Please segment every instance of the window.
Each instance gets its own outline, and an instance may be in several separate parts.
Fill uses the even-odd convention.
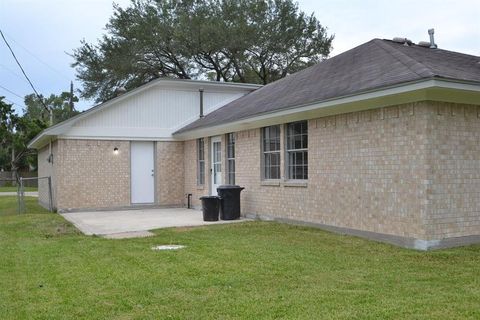
[[[288,179],[299,179],[303,180],[308,179],[308,126],[307,121],[302,121],[298,122],[290,123],[286,125],[286,138],[287,142],[286,151],[287,155],[286,159],[287,163],[287,173]]]
[[[231,133],[227,134],[227,166],[227,183],[230,184],[235,184],[235,135],[234,133]]]
[[[263,179],[280,179],[280,125],[273,126],[262,128],[262,141],[263,163]]]
[[[204,185],[205,183],[205,155],[204,138],[201,138],[197,140],[197,184],[200,185]]]

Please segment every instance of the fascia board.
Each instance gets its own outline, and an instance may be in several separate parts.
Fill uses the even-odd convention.
[[[173,135],[176,139],[186,140],[244,130],[288,122],[358,111],[366,110],[418,101],[430,100],[451,102],[480,104],[480,85],[475,83],[467,83],[459,81],[429,79],[427,80],[390,87],[358,94],[305,105],[295,106],[290,108],[264,114],[206,128],[195,129]]]

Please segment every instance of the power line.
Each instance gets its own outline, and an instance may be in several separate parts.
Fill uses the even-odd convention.
[[[64,74],[59,71],[53,67],[49,65],[49,64],[42,60],[24,46],[14,39],[13,40],[12,36],[6,33],[5,33],[8,38],[15,43],[26,52],[33,57],[38,61],[44,65],[52,71],[63,78],[67,80],[72,80]]]
[[[3,99],[12,104],[13,105],[19,106],[20,107],[24,109],[28,109],[22,104],[20,104],[13,101],[5,97]]]
[[[2,37],[5,43],[9,49],[17,64],[21,70],[23,74],[29,83],[35,93],[37,97],[40,101],[48,113],[49,112],[51,111],[49,109],[44,102],[42,97],[39,94],[35,88],[33,84],[27,75],[12,49],[5,37],[1,29],[0,30],[0,34]]]
[[[0,88],[18,97],[22,99],[23,99],[25,98],[16,93],[12,91],[7,88],[4,87],[0,85]]]
[[[24,77],[12,70],[8,67],[0,63],[0,67],[3,68],[20,79],[25,82],[28,83],[25,79]]]

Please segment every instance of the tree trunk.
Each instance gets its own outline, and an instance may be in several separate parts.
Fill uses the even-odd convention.
[[[13,181],[12,186],[16,186],[18,181],[17,176],[18,176],[16,167],[15,162],[15,151],[13,147],[12,146],[11,155],[11,167],[12,179]]]

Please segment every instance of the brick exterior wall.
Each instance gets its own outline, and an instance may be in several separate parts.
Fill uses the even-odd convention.
[[[430,146],[428,150],[428,164],[429,176],[426,202],[428,210],[426,222],[426,232],[430,239],[438,239],[474,235],[480,235],[480,106],[443,103],[430,106],[428,110],[430,120],[427,128],[430,140]]]
[[[335,226],[400,236],[424,239],[425,235],[422,220],[426,213],[424,199],[426,195],[426,186],[422,182],[427,178],[425,149],[428,142],[426,131],[427,120],[424,114],[425,105],[420,103],[391,107],[335,116],[309,121],[309,178],[306,205],[302,214],[307,220]]]
[[[157,142],[156,147],[156,162],[157,178],[156,182],[157,198],[158,204],[164,206],[181,206],[185,203],[184,198],[184,146],[183,142]]]
[[[54,202],[58,210],[83,209],[118,208],[131,206],[130,189],[130,141],[84,140],[66,140],[62,139],[54,142],[54,165],[42,160],[48,156],[48,146],[39,150],[39,175],[52,176],[55,191]],[[184,181],[183,142],[156,142],[156,201],[153,205],[181,207],[184,203]],[[119,153],[115,155],[112,150],[117,146]],[[38,192],[44,192],[41,188]]]
[[[58,159],[56,163],[57,169],[57,205],[59,210],[90,208],[124,207],[130,205],[130,143],[126,141],[88,140],[58,140]],[[116,146],[120,150],[117,155],[112,152]]]
[[[285,180],[284,130],[282,125],[282,179],[274,181],[261,181],[261,144],[260,129],[247,130],[236,133],[236,183],[246,188],[242,193],[242,215],[249,214],[283,218],[415,239],[431,240],[480,234],[480,193],[478,188],[480,175],[480,119],[478,107],[430,102],[414,103],[308,120],[309,140],[308,158],[309,166],[309,180],[304,182]],[[208,192],[208,188],[199,190],[196,185],[196,141],[186,141],[185,146],[185,192],[194,194],[194,199]],[[207,158],[207,173],[211,164]]]
[[[426,186],[417,186],[415,182],[426,178],[425,155],[415,151],[426,144],[426,121],[419,112],[415,117],[414,104],[310,120],[308,124],[309,130],[309,178],[307,182],[285,180],[284,129],[282,125],[281,143],[282,147],[281,154],[282,179],[274,181],[261,181],[261,142],[260,129],[236,132],[236,183],[246,188],[242,194],[242,213],[247,214],[255,214],[324,224],[368,231],[412,237],[424,238],[421,216],[426,212],[425,204],[418,197],[426,194]]]

